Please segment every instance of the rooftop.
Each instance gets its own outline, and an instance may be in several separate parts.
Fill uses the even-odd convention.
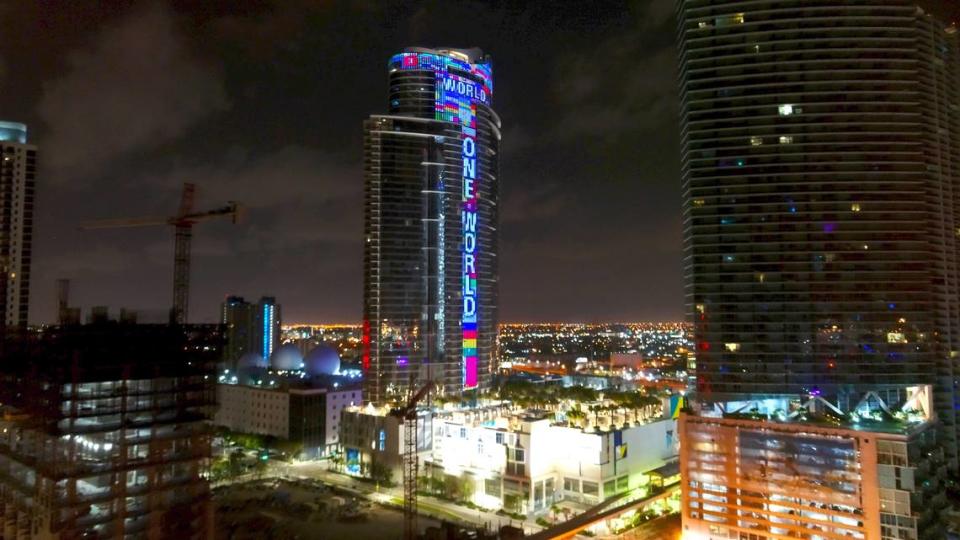
[[[4,121],[0,121],[0,142],[14,142],[24,144],[27,142],[27,126],[21,123]]]

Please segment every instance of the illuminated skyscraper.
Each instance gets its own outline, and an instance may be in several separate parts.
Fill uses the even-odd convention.
[[[281,310],[274,297],[262,297],[257,304],[247,302],[240,296],[229,296],[221,305],[221,322],[224,326],[226,343],[224,359],[229,368],[242,356],[247,353],[255,353],[267,361],[279,345],[281,320]]]
[[[497,315],[497,251],[500,120],[491,107],[493,91],[491,59],[478,50],[411,48],[389,59],[389,115],[373,115],[365,121],[365,216],[363,361],[365,400],[380,404],[403,394],[411,381],[437,381],[446,395],[487,386],[493,364]]]
[[[7,327],[25,327],[28,321],[29,296],[35,181],[37,162],[37,147],[27,144],[27,127],[23,124],[0,121],[0,206],[0,310],[0,329]]]
[[[681,0],[678,11],[686,298],[697,347],[697,395],[731,423],[682,420],[686,447],[684,519],[700,520],[698,534],[715,538],[777,538],[802,536],[812,528],[843,536],[846,524],[868,538],[909,538],[932,523],[938,496],[911,490],[937,490],[938,452],[930,450],[926,421],[909,416],[919,408],[941,424],[937,436],[947,464],[957,467],[955,364],[959,337],[957,242],[960,206],[960,119],[956,33],[907,0],[784,0],[750,3],[727,0]],[[880,467],[880,516],[870,515],[859,525],[848,517],[804,512],[801,507],[824,508],[877,479],[866,465],[842,482],[823,478],[832,474],[805,456],[804,445],[819,449],[813,429],[763,426],[767,422],[822,424],[899,435],[897,458],[883,452],[872,467]],[[747,455],[760,464],[755,475],[732,465],[721,474],[703,462]],[[722,504],[707,503],[718,489],[724,492]],[[896,483],[889,482],[884,467],[897,468]],[[911,482],[900,484],[900,467],[909,472]],[[750,438],[762,431],[766,444]],[[908,501],[896,506],[887,496]],[[787,463],[772,463],[776,453]]]

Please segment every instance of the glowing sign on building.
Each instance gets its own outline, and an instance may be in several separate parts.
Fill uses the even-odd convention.
[[[263,304],[263,331],[262,358],[269,359],[273,351],[274,335],[274,306],[269,304]]]
[[[461,130],[462,181],[461,206],[462,260],[462,292],[463,302],[461,314],[463,385],[466,389],[478,386],[478,320],[479,306],[478,283],[478,201],[480,180],[477,141],[477,103],[488,104],[492,95],[492,71],[489,64],[474,64],[455,58],[425,53],[403,53],[393,57],[390,64],[393,69],[433,70],[435,77],[435,119],[458,124]]]

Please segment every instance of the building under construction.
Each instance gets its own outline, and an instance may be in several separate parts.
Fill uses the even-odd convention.
[[[105,323],[50,330],[41,334],[5,336],[0,356],[0,538],[7,540],[30,538],[167,538],[190,539],[213,538],[212,506],[207,478],[211,435],[208,421],[215,405],[214,369],[221,350],[218,326],[160,326]]]

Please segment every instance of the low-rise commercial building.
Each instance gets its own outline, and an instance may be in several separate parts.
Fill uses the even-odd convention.
[[[650,479],[648,473],[676,459],[678,444],[675,421],[664,417],[665,406],[650,407],[642,411],[596,406],[589,416],[559,409],[555,411],[535,411],[513,410],[501,403],[472,408],[440,410],[423,413],[418,424],[418,441],[423,483],[454,478],[462,484],[461,493],[479,506],[529,514],[547,511],[554,502],[566,499],[592,504],[619,493],[646,485]],[[347,473],[364,474],[375,463],[391,468],[398,479],[404,439],[402,422],[387,411],[367,407],[349,409],[344,415],[341,430]]]
[[[301,379],[296,377],[271,377],[266,380],[266,384],[256,385],[231,384],[224,382],[217,385],[218,410],[214,418],[215,424],[237,432],[267,435],[302,444],[304,456],[317,457],[330,454],[337,448],[341,414],[348,407],[359,405],[362,401],[362,391],[359,386],[342,381]]]

